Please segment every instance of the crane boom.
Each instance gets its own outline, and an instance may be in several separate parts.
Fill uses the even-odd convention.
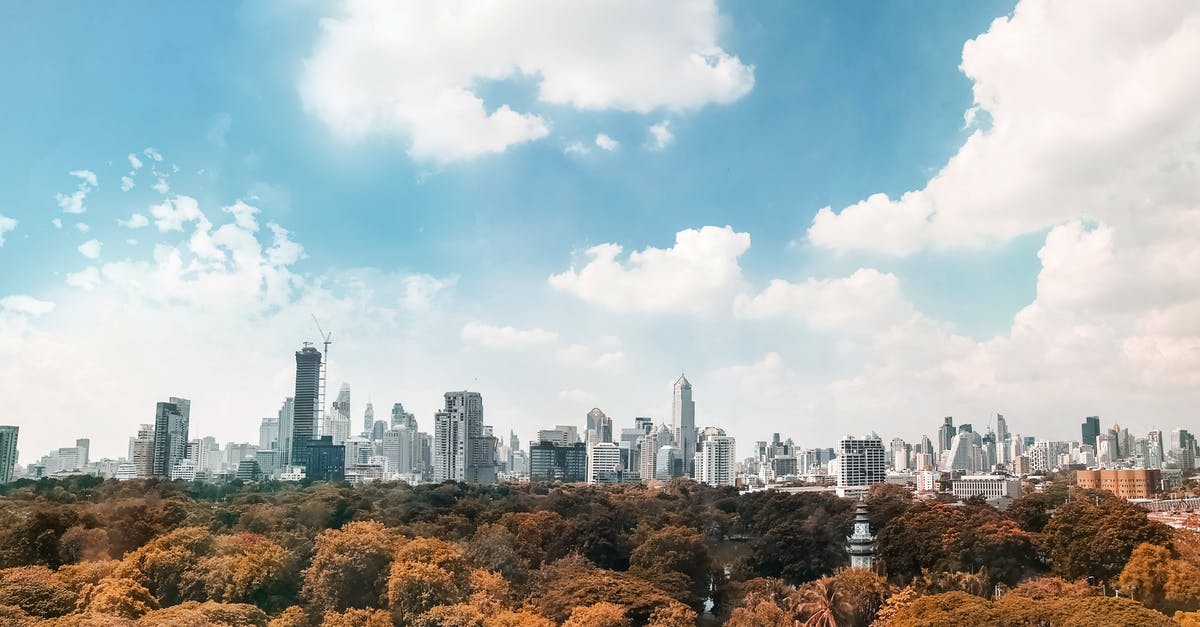
[[[313,313],[312,317],[318,329],[320,335],[323,341],[324,349],[320,367],[317,412],[317,423],[318,429],[324,429],[324,422],[323,418],[325,409],[327,384],[327,373],[332,332],[326,333],[321,326],[319,321]]]

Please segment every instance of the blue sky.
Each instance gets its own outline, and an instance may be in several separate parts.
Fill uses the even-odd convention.
[[[655,8],[566,6],[551,29],[538,28],[538,7],[520,1],[490,17],[488,35],[471,36],[469,20],[446,8],[447,31],[424,40],[404,11],[382,17],[363,4],[37,4],[0,7],[0,46],[9,93],[0,110],[11,123],[0,151],[0,215],[19,221],[0,249],[0,294],[55,304],[50,308],[9,300],[10,345],[0,352],[0,369],[40,372],[39,381],[126,388],[76,426],[115,453],[162,396],[194,397],[198,432],[245,440],[287,393],[290,350],[312,335],[310,309],[336,330],[332,377],[355,386],[355,415],[368,394],[378,406],[402,401],[428,423],[440,390],[479,385],[496,427],[527,435],[540,426],[577,421],[595,404],[625,423],[644,413],[666,420],[670,380],[683,369],[696,386],[700,422],[724,425],[745,444],[780,430],[809,445],[828,445],[840,432],[877,430],[913,440],[949,413],[980,424],[998,410],[1058,438],[1076,434],[1079,415],[1111,412],[1123,423],[1174,426],[1189,397],[1149,376],[1142,385],[1111,385],[1195,365],[1194,332],[1146,330],[1190,300],[1169,276],[1137,315],[1096,305],[1115,289],[1048,273],[1052,243],[1123,246],[1108,256],[1139,265],[1163,242],[1129,218],[1138,195],[1159,199],[1165,216],[1186,217],[1188,173],[1164,180],[1116,180],[1134,154],[1171,155],[1172,163],[1191,162],[1196,152],[1151,131],[1041,143],[1029,129],[1052,119],[1118,123],[1119,106],[1080,107],[1069,89],[1030,104],[1046,76],[1091,76],[1155,87],[1180,78],[1168,24],[1186,33],[1194,11],[1125,17],[1146,22],[1137,39],[1095,58],[1032,54],[1062,42],[1100,46],[1111,20],[1081,18],[1060,6],[1014,10],[1014,3],[801,3],[778,1]],[[239,198],[259,210],[252,232],[266,251],[275,222],[305,254],[273,266],[290,286],[284,296],[268,294],[258,281],[211,287],[237,272],[214,265],[182,273],[156,298],[124,266],[153,271],[155,243],[184,248],[194,227],[129,229],[116,221],[177,196],[193,197],[216,229]],[[153,354],[158,340],[180,335],[170,377],[131,362],[122,375],[39,371],[29,358],[81,336],[110,334],[125,343],[90,347]],[[702,257],[728,261],[710,268],[686,255],[651,272],[584,278],[593,245],[618,244],[617,268],[633,269],[628,254],[650,248],[678,250],[675,233],[710,226],[748,235],[746,250],[714,231],[700,231]],[[492,122],[460,137],[471,118],[454,118],[420,91],[457,73],[488,114],[506,106],[522,116],[521,139],[482,150],[487,134],[519,131]],[[1022,377],[1049,367],[1047,382],[1092,357],[1097,344],[1129,362],[1084,391],[1069,381],[1031,385]],[[22,419],[24,459],[64,437],[42,426],[53,389],[40,383]],[[79,214],[63,214],[55,199],[76,189],[83,169],[99,178]],[[1080,158],[1096,158],[1087,178],[1053,165],[1021,175],[1021,154],[1034,164],[1071,162],[1074,141]],[[1187,138],[1194,127],[1162,110],[1134,112],[1129,128],[1151,128],[1157,116]],[[384,44],[338,35],[321,25],[324,17],[354,28],[373,21]],[[655,280],[696,288],[697,302],[638,303],[664,292]],[[264,373],[230,379],[192,353],[210,351],[216,363],[256,364]],[[1091,337],[1092,348],[1027,343],[1023,318],[1044,338]],[[914,231],[899,197],[909,191],[932,217]],[[679,80],[681,64],[695,52],[709,60],[697,81]],[[163,325],[141,337],[131,322],[71,315],[77,309]],[[1125,61],[1157,50],[1167,62],[1142,69]],[[189,291],[239,303],[239,307],[189,302]],[[558,98],[538,88],[557,79],[576,91]],[[122,192],[131,152],[144,164]],[[890,200],[875,213],[860,202],[880,192]],[[650,127],[666,123],[671,139],[658,147]],[[170,190],[156,192],[151,167],[166,175]],[[93,239],[102,247],[93,260],[76,248]],[[989,33],[967,62],[963,44]],[[553,33],[574,28],[585,34],[577,43]],[[536,69],[493,73],[507,61]],[[94,266],[95,281],[66,279]],[[598,133],[617,142],[611,151],[598,145]],[[814,227],[823,206],[834,218]],[[0,391],[21,394],[11,377]],[[735,74],[714,70],[720,57]],[[548,280],[577,269],[576,279]]]

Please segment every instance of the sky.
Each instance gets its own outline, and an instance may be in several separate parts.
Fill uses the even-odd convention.
[[[834,446],[841,435],[870,433],[919,441],[949,416],[983,430],[1001,412],[1014,433],[1077,440],[1084,415],[1134,430],[1194,428],[1200,401],[1200,112],[1200,5],[1190,1],[965,3],[628,1],[346,2],[10,3],[0,5],[0,115],[6,122],[0,160],[0,422],[19,425],[22,463],[89,436],[94,457],[123,455],[129,438],[170,395],[192,399],[192,436],[256,442],[260,418],[274,415],[294,387],[294,351],[330,330],[329,387],[350,383],[355,426],[369,400],[380,417],[400,402],[429,431],[445,390],[481,391],[487,424],[528,441],[541,428],[582,422],[593,406],[630,428],[636,415],[669,422],[672,383],[683,372],[693,384],[698,426],[718,425],[736,437],[741,457],[776,431],[805,447]]]

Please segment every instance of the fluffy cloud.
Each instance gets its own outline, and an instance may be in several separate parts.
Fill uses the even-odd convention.
[[[134,212],[128,220],[118,220],[118,225],[128,228],[134,229],[143,228],[149,225],[149,221],[144,214]]]
[[[325,18],[314,52],[306,62],[300,88],[305,108],[342,136],[354,141],[372,132],[406,137],[413,158],[449,162],[495,152],[548,135],[551,123],[539,114],[515,111],[507,104],[489,105],[475,92],[481,82],[515,79],[535,81],[539,101],[584,110],[611,109],[646,113],[661,108],[677,110],[737,100],[753,87],[753,70],[717,44],[720,17],[714,0],[663,3],[523,0],[506,3],[381,3],[364,0],[347,0],[338,17]]]
[[[86,241],[78,247],[78,251],[85,257],[92,260],[99,258],[101,250],[102,243],[95,239]]]
[[[4,237],[6,233],[13,231],[19,223],[18,220],[0,214],[0,246],[3,246],[5,241]]]
[[[121,182],[120,189],[125,192],[129,191],[135,187],[135,184],[133,180],[130,176],[126,175],[121,177]]]
[[[67,285],[89,291],[94,289],[100,284],[100,275],[99,270],[95,267],[88,267],[81,271],[67,274],[66,279]]]
[[[902,255],[927,247],[939,249],[988,245],[1078,218],[1094,219],[1122,227],[1200,204],[1200,106],[1200,74],[1195,71],[1195,59],[1200,58],[1200,5],[1183,0],[1154,3],[1151,7],[1136,3],[1021,2],[1010,17],[998,18],[987,32],[964,45],[961,69],[974,83],[974,108],[989,115],[992,123],[973,132],[955,156],[922,188],[894,199],[880,193],[836,212],[824,207],[816,216],[807,235],[816,246],[837,250],[865,250]]]
[[[763,292],[752,296],[739,295],[734,304],[735,315],[745,318],[793,317],[802,319],[815,328],[837,328],[855,330],[873,331],[898,320],[906,320],[914,314],[913,309],[903,296],[897,279],[892,273],[882,273],[874,269],[861,268],[848,277],[835,279],[809,279],[802,283],[793,283],[783,280],[773,280]]]
[[[738,259],[750,246],[750,234],[736,232],[730,227],[706,226],[698,230],[692,229],[677,232],[673,248],[661,249],[652,247],[630,253],[627,261],[620,260],[623,250],[620,245],[609,243],[591,247],[584,253],[588,259],[583,268],[572,267],[564,273],[549,276],[549,284],[556,289],[570,293],[585,301],[616,311],[683,312],[704,312],[726,306],[742,286],[742,274]]]
[[[591,368],[608,373],[619,373],[624,371],[629,363],[623,351],[615,350],[598,353],[586,345],[576,343],[564,347],[556,351],[556,358],[563,363]]]
[[[97,176],[89,170],[76,170],[68,173],[81,180],[75,191],[69,194],[57,193],[56,200],[60,209],[66,213],[75,214],[86,212],[84,202],[89,193],[98,186]]]
[[[54,302],[43,301],[27,295],[11,295],[0,298],[0,309],[7,313],[17,314],[31,316],[38,316],[50,313],[54,310],[55,306]]]
[[[670,130],[668,119],[653,125],[648,128],[651,135],[651,140],[650,148],[654,150],[662,150],[674,142],[674,133]]]
[[[619,146],[619,142],[606,134],[600,133],[596,135],[594,142],[598,147],[606,151],[611,151],[616,150]]]
[[[78,222],[73,225],[77,231],[84,234],[88,233],[90,230],[90,226],[86,223]]]
[[[492,349],[502,349],[525,348],[535,346],[542,346],[556,342],[558,337],[556,333],[538,328],[520,330],[510,326],[496,326],[477,321],[472,321],[463,326],[460,335],[464,341]]]

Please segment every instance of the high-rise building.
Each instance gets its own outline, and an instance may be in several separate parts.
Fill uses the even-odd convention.
[[[476,483],[492,483],[496,482],[497,462],[496,457],[498,441],[483,424],[483,409],[481,393],[476,392],[457,391],[444,393],[444,408],[435,415],[435,427],[433,456],[434,480],[438,482],[449,480]]]
[[[582,482],[588,480],[588,446],[582,443],[562,444],[548,441],[530,442],[529,455],[529,476],[531,482],[543,481]]]
[[[944,422],[938,431],[938,447],[936,452],[939,458],[942,453],[949,450],[952,445],[955,432],[952,416],[944,417]]]
[[[291,446],[293,433],[292,426],[294,414],[294,397],[286,397],[278,413],[279,436],[279,444],[278,448],[280,452],[279,462],[283,468],[292,465]]]
[[[319,395],[319,388],[322,354],[315,347],[306,346],[295,353],[296,364],[295,390],[292,423],[291,460],[293,465],[302,466],[307,464],[309,456],[306,449],[316,436]]]
[[[404,406],[400,403],[395,403],[391,410],[391,427],[403,426],[414,431],[417,429],[417,423],[414,414],[405,411]]]
[[[278,417],[264,417],[261,422],[259,433],[259,446],[260,450],[279,450],[279,441],[280,421]]]
[[[613,433],[612,420],[603,411],[598,408],[593,408],[586,416],[586,443],[605,442],[613,442]]]
[[[694,457],[696,450],[695,404],[692,397],[692,386],[682,373],[673,386],[672,423],[673,436],[684,464],[684,475],[689,476],[694,476]]]
[[[736,462],[735,441],[733,437],[726,435],[725,431],[716,427],[708,427],[700,431],[695,465],[697,481],[703,483],[714,486],[731,486],[735,484],[736,476]]]
[[[668,444],[661,446],[654,456],[655,460],[655,467],[654,478],[660,480],[665,481],[678,476],[681,476],[683,467],[680,449],[673,445]]]
[[[190,413],[190,401],[186,399],[171,397],[168,402],[157,402],[154,426],[152,472],[154,477],[169,478],[171,470],[179,461],[186,458],[187,450]]]
[[[418,472],[419,458],[419,434],[402,423],[384,433],[382,448],[383,455],[387,458],[392,472],[408,475]]]
[[[365,436],[370,437],[374,429],[375,421],[373,406],[371,402],[367,402],[364,412],[364,423],[363,432]]]
[[[1148,447],[1146,468],[1157,469],[1161,469],[1165,458],[1162,433],[1160,430],[1153,430],[1147,433],[1147,443]]]
[[[134,466],[136,477],[141,478],[148,478],[154,476],[154,424],[141,424],[135,438],[131,439],[130,446],[130,460]]]
[[[4,425],[0,427],[0,484],[11,482],[13,478],[13,472],[17,461],[18,451],[17,447],[19,431],[19,426]]]
[[[1007,466],[1010,462],[1010,454],[1011,450],[1009,444],[1010,436],[1005,417],[1001,414],[997,414],[996,425],[996,433],[995,444],[996,452],[995,463]]]
[[[333,415],[339,417],[344,418],[348,423],[351,418],[351,389],[349,383],[343,382],[340,387],[338,394],[332,405]]]
[[[1081,430],[1081,444],[1090,445],[1095,450],[1097,450],[1097,437],[1100,433],[1100,420],[1098,416],[1090,416],[1085,418]]]
[[[882,440],[878,435],[872,434],[863,438],[847,435],[839,441],[837,492],[839,496],[858,496],[866,493],[870,486],[884,481],[885,475],[886,456]]]
[[[319,439],[309,441],[305,449],[307,457],[305,464],[306,478],[323,481],[339,482],[345,480],[345,445],[333,444],[331,436],[324,436]]]
[[[909,448],[902,438],[893,438],[890,447],[892,467],[894,471],[906,471],[910,469],[909,456]]]
[[[621,475],[620,448],[614,443],[600,441],[587,444],[587,482],[592,484],[599,483],[615,483],[620,481]]]
[[[349,383],[343,383],[335,400],[332,404],[332,411],[325,415],[322,427],[322,435],[330,435],[334,444],[343,444],[350,437],[351,423],[351,412],[350,408],[351,394]]]
[[[81,438],[76,440],[76,447],[78,454],[80,468],[86,467],[90,462],[90,438]]]

